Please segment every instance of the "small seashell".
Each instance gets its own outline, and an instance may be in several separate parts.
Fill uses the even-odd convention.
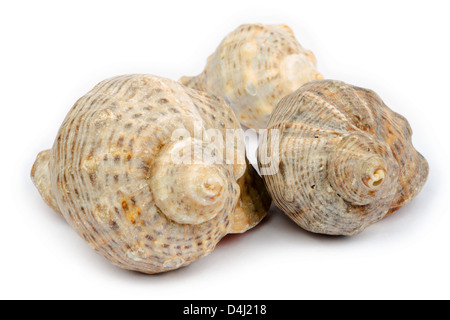
[[[316,69],[316,58],[312,52],[303,48],[296,40],[292,31],[287,25],[271,25],[254,24],[250,25],[242,25],[225,38],[215,52],[209,57],[204,71],[197,77],[181,77],[180,82],[188,87],[212,93],[225,99],[231,106],[242,123],[251,129],[265,129],[274,106],[282,97],[295,91],[299,86],[310,81],[324,78]]]
[[[195,152],[225,153],[231,151],[238,157],[238,145],[232,150],[225,150],[225,145],[216,140],[209,142],[196,136],[196,123],[207,136],[209,129],[216,129],[225,136],[227,130],[235,129],[237,140],[243,144],[243,137],[239,123],[229,106],[219,98],[187,88],[174,81],[148,75],[126,75],[103,81],[78,101],[67,116],[59,131],[53,148],[39,154],[32,171],[32,179],[45,201],[63,216],[77,233],[94,249],[113,264],[123,268],[151,274],[172,270],[189,264],[209,254],[226,234],[244,232],[258,224],[269,209],[270,199],[260,179],[245,162],[215,162],[218,158],[197,157]],[[178,129],[191,135],[189,139],[173,139]],[[190,163],[174,163],[173,155],[180,155],[181,160],[194,160]]]
[[[405,118],[389,109],[377,94],[370,90],[352,86],[340,81],[326,80],[318,80],[304,85],[295,92],[285,97],[280,101],[271,117],[267,134],[259,149],[258,160],[263,174],[274,173],[262,176],[275,204],[299,225],[303,228],[313,232],[334,235],[353,235],[359,233],[372,223],[397,210],[415,197],[424,185],[428,174],[428,164],[424,157],[414,149],[411,140],[412,131],[408,122]],[[267,158],[271,152],[278,163],[279,172],[265,170],[268,166]],[[278,130],[280,139],[273,139],[271,132]],[[274,149],[279,144],[279,153]]]

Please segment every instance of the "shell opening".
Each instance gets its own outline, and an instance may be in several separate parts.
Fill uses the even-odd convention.
[[[376,169],[372,174],[370,178],[365,181],[365,184],[370,188],[378,187],[382,185],[384,181],[385,177],[385,171],[382,169]]]
[[[216,196],[220,194],[223,188],[222,179],[221,180],[219,176],[214,176],[206,179],[202,186],[202,189],[205,195],[205,197],[207,197],[211,199],[215,198]]]

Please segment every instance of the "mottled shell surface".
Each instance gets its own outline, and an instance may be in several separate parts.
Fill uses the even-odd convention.
[[[215,163],[202,160],[189,164],[174,164],[170,156],[181,150],[183,155],[197,147],[203,150],[207,147],[205,141],[196,139],[194,124],[199,122],[203,130],[218,129],[224,133],[228,129],[239,129],[240,124],[227,104],[222,100],[211,95],[187,88],[174,81],[148,75],[126,75],[103,81],[77,102],[67,116],[59,131],[52,149],[40,153],[32,170],[32,178],[44,200],[62,215],[79,235],[84,238],[91,247],[113,264],[123,268],[152,274],[177,269],[205,256],[213,250],[219,240],[229,233],[243,232],[255,226],[265,215],[271,202],[266,190],[253,190],[254,187],[263,188],[263,182],[243,163]],[[194,138],[176,140],[172,139],[173,133],[179,129],[189,132]]]
[[[411,140],[412,131],[407,119],[388,108],[377,94],[370,90],[356,87],[339,81],[319,80],[304,85],[295,92],[282,99],[277,106],[271,118],[267,134],[259,149],[258,160],[263,171],[268,167],[268,155],[274,155],[280,170],[267,170],[263,178],[275,204],[299,225],[303,228],[313,232],[334,235],[353,235],[359,233],[368,226],[400,208],[417,195],[425,183],[428,173],[428,164],[424,157],[414,149]],[[279,134],[279,141],[273,133],[275,129]]]
[[[258,129],[266,128],[272,110],[282,97],[293,92],[303,84],[323,77],[316,69],[316,58],[312,52],[303,48],[295,38],[292,30],[287,25],[274,25],[248,24],[239,27],[225,38],[214,53],[209,57],[204,72],[195,77],[184,77],[179,81],[189,87],[199,90],[210,92],[225,99],[231,106],[236,113],[240,121],[249,128]]]

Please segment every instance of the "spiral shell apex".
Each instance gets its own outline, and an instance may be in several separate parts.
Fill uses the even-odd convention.
[[[265,129],[272,111],[274,107],[282,97],[293,92],[303,84],[323,77],[316,69],[316,58],[312,52],[303,48],[296,40],[292,31],[287,25],[275,25],[247,24],[239,27],[225,38],[214,53],[209,57],[204,71],[197,77],[184,77],[179,81],[189,87],[199,90],[209,92],[221,97],[227,101],[236,113],[240,121],[248,127],[255,129]]]
[[[424,157],[414,149],[411,140],[412,131],[408,122],[405,118],[389,109],[374,91],[349,85],[343,82],[330,80],[317,80],[304,85],[295,92],[285,97],[280,101],[270,119],[268,131],[259,149],[258,159],[266,186],[275,204],[301,227],[312,232],[334,235],[355,235],[371,224],[402,207],[418,194],[426,181],[428,173],[428,164]],[[275,155],[279,171],[268,171],[268,158],[271,153]],[[275,129],[279,135],[271,134]]]
[[[78,101],[67,116],[59,131],[52,149],[42,152],[38,157],[32,171],[32,178],[44,200],[63,216],[77,233],[85,239],[91,247],[113,264],[123,268],[151,274],[173,270],[206,256],[226,234],[243,232],[255,226],[266,215],[268,195],[265,190],[249,191],[254,186],[263,186],[258,176],[250,175],[245,161],[219,162],[216,155],[231,151],[215,140],[204,141],[209,129],[215,129],[224,134],[229,129],[240,129],[239,123],[227,104],[219,98],[187,88],[174,81],[149,75],[126,75],[103,81]],[[242,179],[249,179],[252,183],[241,189],[239,185]],[[190,134],[189,138],[173,137],[178,131]],[[267,204],[265,207],[247,204],[249,200]],[[239,157],[239,146],[235,145],[232,153]],[[196,136],[196,125],[200,126],[202,137]],[[210,157],[198,157],[198,151],[212,155]],[[243,136],[236,134],[237,140],[243,142]]]

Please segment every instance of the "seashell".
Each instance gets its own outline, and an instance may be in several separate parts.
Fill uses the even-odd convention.
[[[411,140],[412,131],[407,119],[388,108],[377,94],[370,90],[356,87],[339,81],[327,80],[317,80],[304,85],[295,92],[283,98],[277,106],[270,120],[268,130],[258,151],[258,159],[266,186],[275,204],[301,227],[312,232],[334,235],[354,235],[411,201],[419,192],[426,181],[429,169],[428,164],[424,157],[414,149]],[[278,172],[269,166],[269,157],[271,153],[278,164]],[[276,150],[279,142],[279,151]]]
[[[187,88],[174,81],[148,75],[127,75],[104,80],[78,101],[64,120],[52,149],[39,154],[32,170],[32,178],[44,200],[62,215],[76,232],[85,239],[92,248],[112,263],[122,268],[151,274],[177,269],[209,254],[225,234],[244,232],[259,223],[269,209],[270,199],[257,175],[246,165],[244,153],[239,153],[239,143],[231,150],[225,150],[225,145],[215,140],[207,141],[209,129],[219,128],[215,131],[223,134],[230,129],[238,129],[236,138],[243,146],[243,138],[239,123],[229,106],[219,98]],[[216,154],[233,151],[232,163],[220,162]],[[191,135],[182,139],[176,132]],[[203,134],[198,137],[196,124]],[[211,153],[211,158],[203,155]]]
[[[258,129],[265,129],[274,107],[282,97],[293,92],[303,84],[323,77],[316,69],[316,58],[312,52],[303,48],[296,40],[292,31],[287,25],[275,25],[247,24],[239,27],[225,38],[214,53],[209,57],[204,72],[195,77],[184,77],[180,79],[181,83],[191,88],[212,93],[225,99],[236,113],[241,122],[249,128]]]

